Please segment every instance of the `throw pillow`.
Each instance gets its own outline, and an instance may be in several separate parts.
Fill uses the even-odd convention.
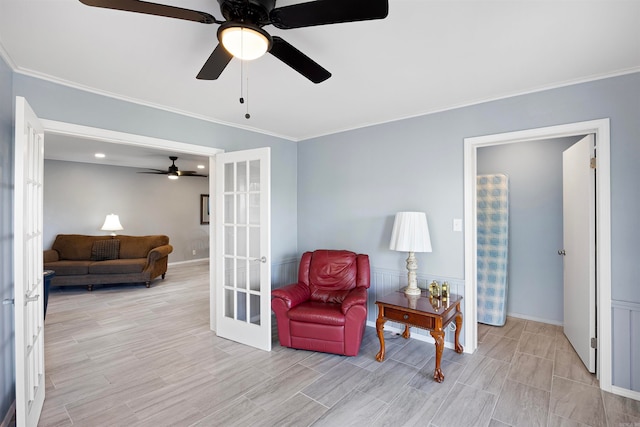
[[[99,240],[94,242],[92,247],[91,254],[91,261],[98,261],[118,259],[119,255],[120,241],[117,239],[111,239],[107,240]]]

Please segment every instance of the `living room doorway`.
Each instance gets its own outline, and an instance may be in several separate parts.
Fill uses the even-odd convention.
[[[46,135],[54,135],[85,139],[107,143],[127,145],[137,147],[154,149],[171,153],[179,153],[209,157],[209,175],[208,190],[210,195],[215,194],[215,155],[225,151],[221,149],[152,137],[85,126],[64,122],[42,119],[45,134],[44,143],[46,148]],[[209,280],[210,288],[213,289],[214,279],[214,265],[213,265],[215,242],[213,228],[215,223],[211,220],[209,224],[209,246],[210,250],[209,263]],[[212,310],[210,318],[210,329],[215,330],[215,310],[214,295],[212,291],[209,297]]]

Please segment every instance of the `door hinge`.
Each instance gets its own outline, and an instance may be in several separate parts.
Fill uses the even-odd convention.
[[[592,157],[590,160],[590,165],[591,169],[596,169],[596,157]]]
[[[590,340],[590,344],[591,348],[596,349],[598,348],[598,339],[596,338],[591,338]]]

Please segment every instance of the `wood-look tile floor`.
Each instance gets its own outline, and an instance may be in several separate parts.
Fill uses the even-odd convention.
[[[171,265],[165,280],[155,281],[149,290],[142,285],[97,287],[92,293],[83,288],[52,289],[45,326],[46,398],[39,426],[455,426],[598,426],[619,427],[640,426],[640,402],[601,392],[596,379],[586,371],[558,326],[510,318],[504,327],[479,326],[479,349],[474,355],[458,354],[445,348],[442,365],[446,378],[443,384],[433,382],[434,345],[386,333],[387,360],[380,364],[373,359],[379,347],[374,328],[367,327],[360,354],[355,358],[281,348],[275,338],[273,351],[265,352],[217,337],[209,328],[208,264]]]

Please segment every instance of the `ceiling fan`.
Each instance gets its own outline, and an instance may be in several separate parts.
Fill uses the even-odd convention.
[[[199,174],[195,171],[180,171],[178,167],[175,165],[175,161],[179,158],[175,156],[171,156],[168,158],[172,161],[172,165],[169,166],[167,170],[155,169],[149,168],[149,171],[139,172],[138,173],[156,174],[160,174],[167,175],[169,179],[177,179],[182,176],[186,176],[207,177],[207,175]]]
[[[319,83],[329,78],[332,74],[293,46],[280,37],[268,34],[262,27],[272,25],[280,29],[289,29],[329,24],[379,19],[385,18],[388,13],[388,0],[318,0],[276,8],[276,0],[218,0],[224,22],[207,13],[173,6],[136,0],[79,0],[84,4],[97,7],[127,11],[193,21],[208,24],[221,24],[217,32],[218,44],[198,74],[197,79],[210,80],[217,79],[233,57],[250,60],[257,58],[268,52],[314,83]]]

